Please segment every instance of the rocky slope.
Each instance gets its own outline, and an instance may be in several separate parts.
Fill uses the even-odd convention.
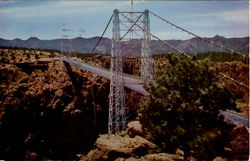
[[[92,145],[97,135],[102,132],[106,132],[108,102],[109,82],[101,77],[73,68],[81,94],[79,97],[73,89],[70,79],[63,65],[60,61],[55,60],[47,62],[47,69],[34,69],[30,71],[25,70],[25,66],[18,67],[17,65],[27,62],[31,62],[31,58],[27,58],[27,56],[34,57],[37,55],[37,59],[52,57],[57,58],[59,53],[52,54],[47,52],[30,50],[14,50],[0,49],[1,56],[0,71],[1,82],[0,89],[0,143],[0,158],[5,159],[72,159],[76,158],[76,153],[81,151],[87,151]]]
[[[64,66],[59,60],[59,53],[36,50],[8,49],[0,49],[0,147],[0,159],[25,159],[29,160],[40,159],[72,159],[87,158],[90,160],[99,160],[110,160],[114,159],[123,160],[150,160],[163,160],[167,158],[181,158],[182,154],[167,154],[162,152],[160,148],[156,146],[148,140],[145,139],[141,127],[133,129],[136,126],[141,124],[129,125],[129,129],[124,133],[110,137],[106,135],[102,135],[96,142],[96,148],[87,154],[93,147],[95,141],[99,134],[103,134],[107,133],[108,107],[109,81],[99,76],[81,70],[73,67],[72,70],[76,79],[76,86],[78,90],[76,91],[69,76]],[[248,132],[243,128],[238,128],[233,134],[235,139],[227,147],[230,155],[235,156],[245,155],[248,142],[247,136]],[[219,69],[233,77],[238,78],[245,83],[248,83],[248,67],[238,62],[232,62],[228,63],[221,63],[211,64],[211,66],[218,65]],[[136,93],[126,89],[126,103],[128,107],[128,119],[133,120],[137,115],[137,110],[141,96]],[[110,68],[109,56],[96,55],[81,60],[101,67]],[[139,68],[138,60],[126,59],[124,69],[128,73],[138,74]],[[233,88],[244,96],[243,102],[245,111],[243,110],[244,114],[248,115],[248,95],[246,95],[246,90],[242,90],[234,84],[228,84]],[[158,70],[168,65],[167,60],[162,61],[163,58],[155,57],[155,68]],[[239,150],[237,150],[235,143],[240,143]],[[126,154],[121,150],[127,150]],[[88,155],[76,155],[82,153]],[[242,137],[238,134],[244,134]]]
[[[71,68],[75,78],[75,82],[74,86],[64,65],[60,60],[59,53],[36,50],[8,49],[0,49],[0,132],[0,159],[77,159],[76,153],[85,152],[91,149],[96,138],[99,134],[107,132],[108,108],[109,81],[101,77],[73,67]],[[132,119],[135,117],[137,107],[139,103],[132,100],[136,100],[141,97],[130,90],[126,90],[127,94],[127,106],[134,107],[133,111],[128,113],[128,117]],[[98,65],[98,61],[92,61],[93,64]]]

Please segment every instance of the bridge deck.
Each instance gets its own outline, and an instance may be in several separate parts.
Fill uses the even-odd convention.
[[[88,64],[86,63],[80,62],[65,58],[62,58],[63,61],[67,62],[72,65],[78,67],[82,69],[90,72],[101,76],[107,79],[110,79],[111,76],[111,72],[107,69]],[[137,78],[134,77],[134,76],[127,74],[126,73],[123,77],[124,81],[124,86],[128,88],[138,92],[139,93],[143,95],[148,95],[148,93],[143,87],[143,82]]]

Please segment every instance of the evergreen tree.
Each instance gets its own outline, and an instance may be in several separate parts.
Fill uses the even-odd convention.
[[[152,140],[163,148],[168,152],[173,152],[178,148],[183,148],[186,160],[191,155],[200,159],[212,159],[217,155],[222,153],[227,139],[226,135],[230,127],[219,114],[221,110],[231,109],[232,110],[236,110],[235,100],[233,94],[219,83],[217,75],[218,73],[214,70],[210,70],[206,65],[189,60],[182,56],[178,57],[174,56],[168,59],[171,67],[163,70],[145,89],[150,93],[150,96],[141,106],[138,112],[142,114],[140,120],[145,131]]]

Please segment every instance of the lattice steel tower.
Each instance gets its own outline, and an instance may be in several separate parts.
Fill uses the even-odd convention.
[[[150,28],[149,13],[148,9],[143,12],[119,12],[116,8],[113,12],[113,21],[112,38],[111,61],[111,75],[110,84],[109,107],[109,117],[108,130],[109,134],[117,133],[125,129],[126,125],[126,116],[125,95],[124,91],[123,68],[123,58],[127,58],[129,54],[133,57],[132,50],[130,50],[128,46],[133,46],[134,41],[140,42],[140,45],[135,47],[137,50],[140,46],[141,48],[138,53],[134,57],[140,58],[140,65],[141,63],[140,72],[140,77],[145,84],[153,78],[153,71],[152,58],[150,50],[150,34],[149,36]],[[121,29],[121,25],[125,26],[127,29]],[[137,40],[135,41],[135,35],[137,35]]]
[[[143,36],[141,50],[141,79],[146,83],[153,79],[153,61],[150,49],[150,45],[151,37],[149,33],[150,33],[150,28],[149,11],[147,10],[146,9],[143,13]]]

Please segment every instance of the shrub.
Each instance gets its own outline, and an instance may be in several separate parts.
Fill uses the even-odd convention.
[[[224,122],[223,117],[219,115],[219,111],[222,110],[231,109],[236,110],[236,106],[234,102],[234,97],[230,91],[219,83],[214,70],[210,70],[206,65],[194,62],[183,57],[178,57],[174,56],[168,59],[172,67],[162,70],[156,79],[146,86],[146,89],[150,94],[149,98],[142,104],[138,112],[142,114],[140,120],[146,133],[154,142],[162,147],[168,152],[173,152],[178,148],[184,149],[185,159],[191,155],[201,159],[211,159],[219,153],[222,153],[227,137],[225,137],[227,132],[230,128],[228,124]]]

